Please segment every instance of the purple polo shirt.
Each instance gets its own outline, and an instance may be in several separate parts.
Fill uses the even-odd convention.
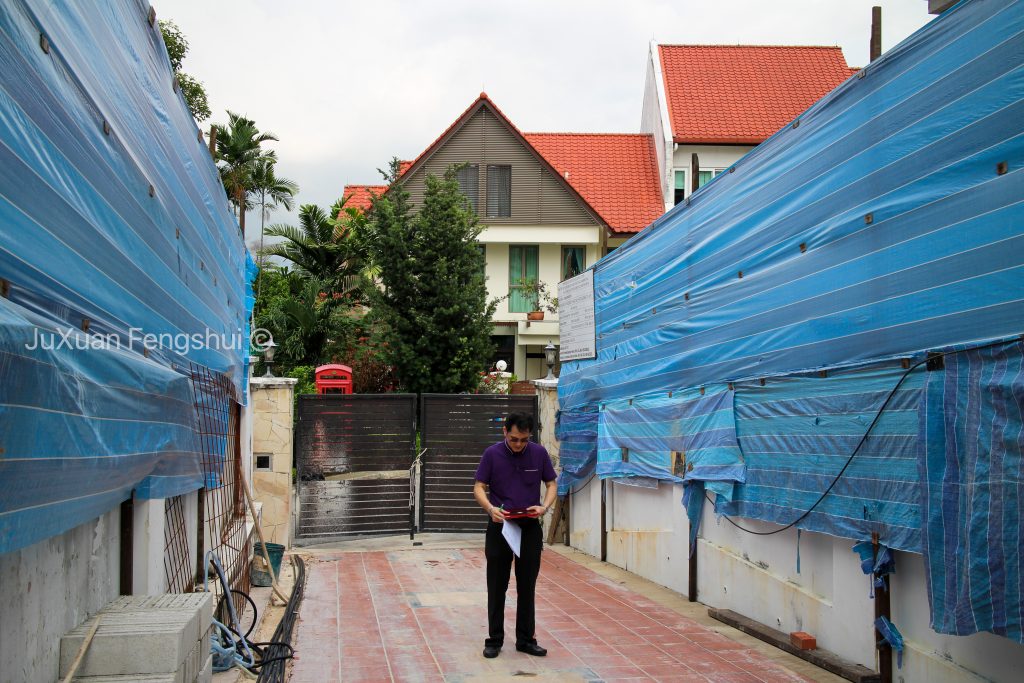
[[[489,485],[489,501],[496,506],[504,505],[506,510],[523,509],[540,504],[540,485],[542,481],[549,482],[557,478],[549,456],[545,447],[530,441],[522,452],[514,453],[503,440],[485,450],[475,475],[475,480]]]

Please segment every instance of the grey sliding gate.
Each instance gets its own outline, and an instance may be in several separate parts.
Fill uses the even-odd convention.
[[[421,425],[421,445],[426,451],[422,459],[420,482],[420,532],[460,532],[481,531],[486,527],[487,517],[473,499],[474,475],[484,448],[502,440],[502,428],[505,415],[510,412],[526,412],[537,416],[537,397],[524,395],[424,394],[421,399],[420,415]]]
[[[296,453],[297,477],[295,540],[297,544],[324,542],[334,538],[376,534],[397,534],[409,531],[409,470],[413,460],[416,438],[416,396],[411,394],[325,394],[299,396]]]

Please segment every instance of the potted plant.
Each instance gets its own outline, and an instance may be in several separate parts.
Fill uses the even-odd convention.
[[[534,310],[527,313],[527,319],[531,321],[540,321],[544,320],[545,312],[553,314],[557,312],[558,308],[558,297],[552,295],[543,281],[531,278],[522,282],[521,290],[525,296],[529,296],[534,303]]]

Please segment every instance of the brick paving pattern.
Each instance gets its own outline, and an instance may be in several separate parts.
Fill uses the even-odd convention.
[[[674,681],[767,682],[808,680],[757,652],[553,552],[545,551],[537,593],[537,637],[549,656],[535,659],[514,649],[514,575],[506,604],[506,645],[497,659],[484,659],[481,654],[486,630],[486,598],[483,550],[475,548],[354,552],[320,555],[308,562],[308,580],[295,638],[297,654],[289,680],[293,683],[321,683],[327,681],[444,681],[453,682],[517,680],[552,681]]]

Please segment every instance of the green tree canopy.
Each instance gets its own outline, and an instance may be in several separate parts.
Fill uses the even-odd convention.
[[[492,353],[491,320],[497,301],[488,302],[484,272],[485,260],[476,240],[482,230],[472,209],[459,187],[452,167],[441,177],[427,175],[423,205],[414,215],[407,192],[398,181],[398,159],[394,159],[388,175],[391,186],[386,194],[373,199],[369,219],[368,253],[379,274],[379,286],[369,291],[374,316],[382,325],[382,332],[387,342],[385,353],[405,391],[453,393],[474,389]]]
[[[331,295],[338,295],[353,303],[361,302],[366,266],[366,252],[361,236],[365,219],[362,214],[346,207],[347,198],[341,198],[327,211],[314,204],[302,205],[299,210],[299,227],[283,224],[270,225],[266,230],[267,236],[284,238],[280,242],[262,249],[261,256],[274,256],[291,263],[302,275],[319,280]]]
[[[229,121],[227,125],[215,124],[216,140],[216,158],[222,181],[229,198],[238,210],[240,227],[244,236],[246,211],[248,206],[247,198],[254,189],[253,177],[258,165],[265,160],[277,160],[273,152],[262,148],[262,143],[278,140],[272,133],[259,131],[253,120],[228,110]]]
[[[187,105],[194,118],[201,122],[209,118],[212,113],[209,106],[208,97],[202,82],[181,70],[183,61],[188,52],[189,44],[181,29],[171,20],[159,20],[159,25],[172,67],[179,84],[180,90]]]

